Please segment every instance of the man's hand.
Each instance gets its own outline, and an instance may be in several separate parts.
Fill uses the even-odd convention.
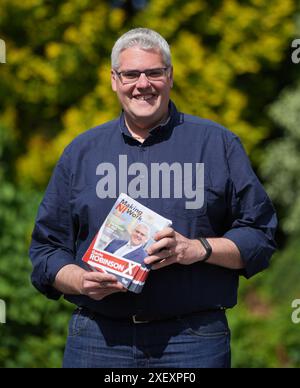
[[[88,272],[75,265],[67,265],[60,270],[57,275],[54,284],[55,288],[64,294],[75,295],[85,295],[97,301],[101,300],[111,294],[118,292],[126,292],[127,290],[117,279],[115,276],[109,274],[97,272]]]
[[[186,265],[192,264],[200,261],[204,259],[206,252],[199,240],[188,239],[171,228],[166,228],[156,234],[155,237],[156,242],[147,249],[149,256],[144,260],[146,264],[152,264],[152,269],[159,269],[175,263]],[[222,237],[210,238],[208,240],[212,248],[212,254],[206,262],[207,263],[235,270],[243,269],[245,265],[238,248],[233,241]]]
[[[121,283],[117,279],[115,276],[103,273],[97,272],[85,272],[81,279],[81,284],[80,293],[89,297],[97,301],[101,300],[105,297],[111,294],[118,292],[125,292],[127,291]]]
[[[189,265],[201,260],[206,255],[205,249],[203,248],[198,240],[189,239],[185,237],[171,228],[168,227],[157,233],[154,238],[157,241],[147,249],[149,256],[144,260],[146,264],[153,264],[151,269],[158,269],[176,263],[185,265]]]

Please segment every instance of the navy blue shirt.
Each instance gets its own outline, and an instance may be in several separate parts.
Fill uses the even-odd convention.
[[[225,128],[211,121],[178,112],[171,101],[170,106],[170,119],[166,124],[152,130],[149,137],[142,144],[133,138],[126,127],[123,113],[119,118],[81,134],[66,148],[55,169],[40,207],[32,237],[30,252],[33,265],[32,282],[38,290],[50,298],[58,299],[61,295],[52,285],[59,270],[66,265],[75,264],[86,268],[81,259],[113,205],[117,197],[127,184],[141,193],[135,200],[173,221],[173,229],[189,238],[206,237],[224,237],[236,243],[246,268],[240,271],[200,262],[189,265],[174,264],[150,273],[142,293],[137,295],[130,292],[113,294],[97,302],[85,296],[64,295],[66,299],[79,306],[85,306],[108,316],[125,317],[138,313],[149,314],[182,314],[209,308],[232,307],[236,304],[239,277],[242,273],[248,278],[266,268],[275,249],[274,235],[277,224],[275,211],[267,195],[252,169],[247,156],[237,136]],[[204,197],[200,207],[187,210],[188,192],[173,184],[178,177],[178,172],[169,174],[170,182],[157,181],[153,180],[154,174],[151,169],[154,163],[161,166],[165,162],[169,166],[181,166],[183,175],[185,166],[204,166],[204,181],[199,189],[204,189]],[[192,171],[191,181],[195,190],[197,181],[196,167]],[[149,168],[143,172],[137,167],[142,164]],[[181,189],[183,197],[177,198]],[[168,199],[168,189],[167,184],[171,187]]]

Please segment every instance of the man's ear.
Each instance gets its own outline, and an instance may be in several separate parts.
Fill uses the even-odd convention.
[[[115,72],[112,69],[111,71],[111,83],[112,89],[115,93],[117,90],[117,81]]]

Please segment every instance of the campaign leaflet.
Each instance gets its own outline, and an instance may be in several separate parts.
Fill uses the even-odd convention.
[[[172,222],[144,206],[124,193],[121,193],[100,229],[85,254],[82,260],[88,264],[94,270],[109,273],[115,275],[125,288],[135,293],[140,293],[142,290],[151,267],[144,263],[144,258],[148,256],[147,249],[154,241],[153,237],[155,233],[172,224]]]

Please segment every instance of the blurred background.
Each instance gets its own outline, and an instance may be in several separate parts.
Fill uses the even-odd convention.
[[[269,269],[249,281],[241,280],[238,306],[228,313],[232,331],[233,367],[300,367],[300,325],[292,322],[292,301],[300,297],[300,65],[292,62],[292,41],[300,36],[300,5],[298,0],[110,0],[0,0],[0,38],[6,42],[6,63],[0,65],[0,299],[6,302],[7,324],[0,324],[0,367],[60,367],[70,313],[74,308],[62,300],[58,303],[47,300],[32,287],[30,281],[31,266],[28,256],[30,237],[38,207],[52,170],[64,147],[76,136],[89,128],[116,117],[120,110],[116,97],[110,88],[110,52],[115,40],[128,29],[141,26],[155,29],[167,39],[171,46],[175,71],[175,84],[171,97],[181,111],[218,121],[241,137],[255,169],[275,204],[280,220],[280,226],[277,236],[278,250]]]

